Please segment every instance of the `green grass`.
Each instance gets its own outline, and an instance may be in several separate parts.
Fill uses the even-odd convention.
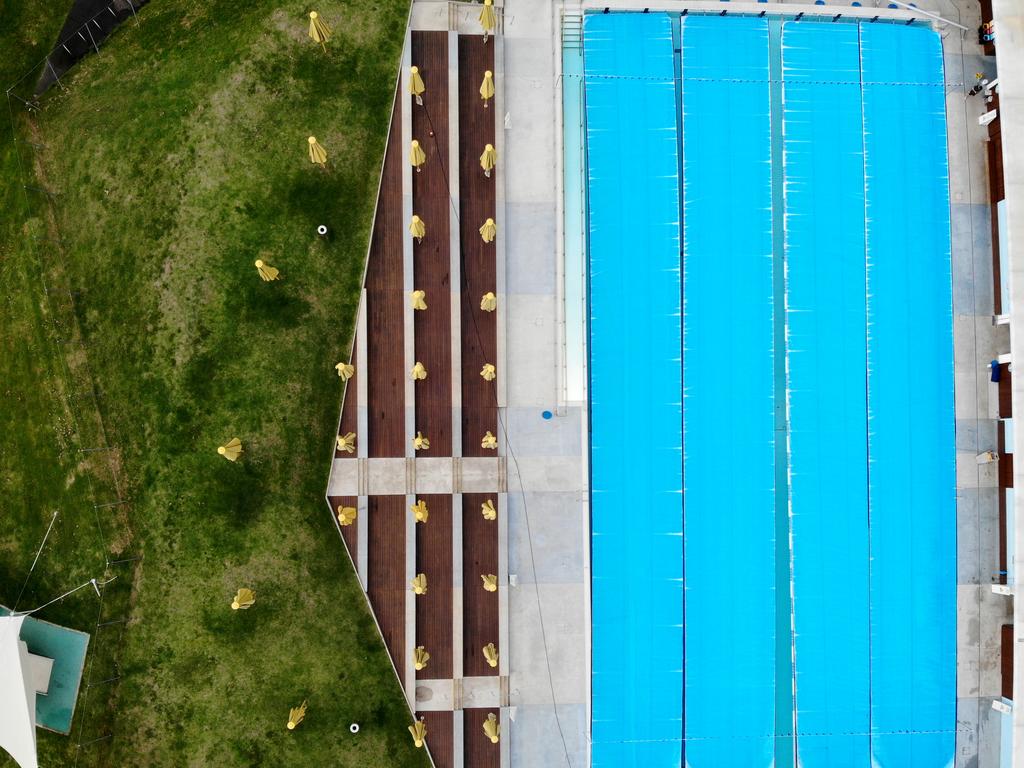
[[[404,1],[330,0],[316,7],[336,31],[326,56],[305,36],[308,7],[293,0],[163,0],[151,4],[65,79],[68,93],[52,90],[33,126],[21,121],[18,129],[45,147],[25,155],[40,184],[59,192],[51,223],[38,200],[30,226],[40,232],[55,224],[65,243],[63,253],[31,252],[18,235],[25,225],[25,204],[3,206],[1,267],[6,298],[0,305],[3,382],[17,408],[0,410],[0,493],[11,500],[11,524],[0,528],[0,600],[16,594],[52,508],[65,509],[34,583],[34,598],[96,573],[107,550],[145,558],[120,583],[132,617],[118,653],[122,680],[94,695],[91,709],[110,700],[114,740],[87,749],[94,764],[197,765],[426,766],[405,730],[410,715],[323,499],[341,390],[333,368],[349,347],[407,7]],[[108,440],[120,450],[84,463],[74,449],[101,435],[75,436],[65,396],[87,369],[104,395],[98,402]],[[39,285],[43,277],[81,291],[72,308],[87,347],[56,346]],[[85,594],[46,616],[80,627],[95,619],[96,599]],[[44,737],[40,748],[49,765],[73,764],[67,738]],[[99,534],[89,496],[120,492],[132,505],[103,512]],[[306,159],[307,135],[315,134],[331,156],[326,174]],[[258,604],[248,612],[232,612],[227,605],[237,586],[255,588]],[[293,734],[284,729],[288,707],[309,700],[308,720]],[[218,457],[215,448],[237,435],[247,451],[235,465]],[[261,257],[282,270],[283,282],[260,282],[252,261]],[[109,459],[117,461],[123,487],[113,490]],[[319,222],[333,228],[331,242],[315,239]],[[45,40],[56,36],[53,22],[37,33]],[[364,726],[355,738],[346,731],[353,720]],[[19,190],[6,182],[4,204]],[[78,433],[98,429],[90,420]]]

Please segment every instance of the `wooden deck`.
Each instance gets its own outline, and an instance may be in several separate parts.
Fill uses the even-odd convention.
[[[417,673],[417,677],[423,679],[438,679],[451,678],[453,673],[452,638],[453,631],[452,612],[452,505],[452,497],[448,495],[422,495],[418,497],[426,502],[429,513],[428,523],[416,525],[416,571],[427,574],[428,588],[427,594],[416,597],[416,644],[424,646],[431,656],[427,668]]]
[[[482,648],[489,643],[494,643],[501,654],[498,632],[499,610],[498,594],[487,592],[482,588],[481,574],[498,574],[498,522],[485,520],[481,513],[481,506],[489,497],[497,505],[497,494],[463,494],[463,503],[463,621],[464,635],[463,661],[465,677],[498,675],[498,669],[489,667],[483,655]]]
[[[496,263],[495,244],[482,242],[478,228],[489,218],[495,218],[498,227],[505,225],[496,218],[495,176],[500,172],[502,159],[490,178],[486,177],[478,161],[487,143],[495,144],[494,104],[485,109],[478,91],[486,70],[494,70],[494,46],[483,44],[480,36],[460,35],[458,42],[459,77],[459,156],[461,272],[462,416],[463,456],[493,456],[495,451],[481,448],[481,440],[486,431],[498,435],[496,381],[487,382],[479,375],[484,363],[497,364],[496,312],[481,311],[479,304],[484,293],[496,291]],[[505,371],[497,370],[497,376],[505,376]]]
[[[427,157],[425,164],[413,175],[413,209],[426,225],[426,238],[414,247],[414,289],[426,291],[427,310],[415,312],[415,358],[427,368],[427,379],[416,382],[416,429],[430,440],[429,456],[452,456],[450,225],[450,200],[448,178],[448,37],[446,32],[412,32],[412,63],[418,67],[426,85],[422,106],[412,105],[412,138],[419,141]]]
[[[405,601],[413,597],[410,586],[405,579],[405,526],[407,513],[404,496],[371,496],[368,500],[368,577],[367,592],[388,650],[398,669],[402,670],[406,659],[405,634],[406,617],[405,610]]]
[[[396,98],[383,172],[367,268],[366,282],[367,302],[367,357],[368,457],[403,457],[406,449],[404,388],[406,375],[403,353],[404,330],[403,241],[408,223],[402,220],[402,177],[401,110],[400,101]]]
[[[464,743],[465,765],[469,768],[499,768],[500,762],[500,744],[492,744],[483,730],[483,724],[490,712],[500,716],[500,710],[496,709],[464,709]],[[508,726],[502,723],[502,731]],[[502,732],[501,736],[505,738],[506,734]]]
[[[453,712],[418,712],[416,717],[423,717],[427,726],[427,732],[426,743],[436,768],[454,768],[454,749]],[[466,768],[472,768],[468,762]]]

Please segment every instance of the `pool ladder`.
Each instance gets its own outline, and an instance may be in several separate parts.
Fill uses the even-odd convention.
[[[582,47],[582,37],[583,17],[582,12],[563,10],[562,17],[562,49],[580,50]]]

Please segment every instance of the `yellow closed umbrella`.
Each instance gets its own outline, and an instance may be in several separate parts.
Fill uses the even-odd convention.
[[[262,260],[256,260],[254,264],[261,279],[266,282],[274,281],[280,279],[280,275],[278,269],[266,263]]]
[[[427,730],[425,721],[421,716],[421,718],[408,727],[408,729],[412,736],[414,744],[417,748],[422,748],[424,744],[427,733]]]
[[[500,725],[495,714],[490,712],[483,724],[483,730],[493,745],[496,744],[500,741]]]
[[[427,371],[425,367],[421,362],[417,361],[414,365],[411,371],[411,378],[414,380],[425,380],[427,377]]]
[[[487,381],[493,381],[496,377],[496,369],[494,365],[489,363],[486,363],[481,370],[480,374],[483,379]]]
[[[410,67],[409,74],[409,92],[414,95],[417,104],[422,106],[423,102],[422,95],[425,91],[425,84],[416,65]]]
[[[494,592],[498,590],[497,581],[497,576],[494,574],[481,574],[484,590],[488,592]]]
[[[483,295],[480,305],[481,310],[489,312],[495,311],[497,302],[495,294],[492,292],[488,292]]]
[[[327,154],[325,148],[321,145],[314,136],[308,136],[309,156],[312,163],[320,166],[325,167],[327,160]]]
[[[427,305],[425,301],[425,291],[421,290],[415,290],[411,292],[411,305],[414,310],[427,310]]]
[[[236,461],[243,451],[242,443],[238,437],[232,439],[224,445],[217,448],[218,454],[232,462]]]
[[[416,168],[417,172],[421,172],[421,167],[426,163],[426,155],[418,140],[413,139],[411,142],[410,151],[410,163]]]
[[[350,526],[357,518],[357,508],[349,506],[339,506],[337,509],[337,518],[340,526]]]
[[[233,599],[231,605],[232,610],[245,610],[251,607],[255,602],[255,594],[251,589],[245,588],[240,588]]]
[[[326,51],[325,43],[331,38],[331,31],[327,24],[321,19],[316,11],[311,11],[309,14],[310,21],[309,32],[309,37],[322,46],[325,53]]]
[[[483,39],[485,44],[490,33],[494,31],[496,23],[494,11],[492,5],[492,0],[484,0],[484,4],[479,16],[479,21],[484,33]]]
[[[414,667],[417,671],[423,670],[427,665],[430,658],[430,654],[425,649],[423,645],[416,647],[413,655]]]
[[[496,162],[496,151],[492,144],[488,143],[480,157],[480,164],[484,171],[487,178],[490,178],[491,172],[495,166]]]
[[[413,215],[410,222],[409,229],[410,233],[417,239],[417,242],[421,243],[426,234],[425,224],[419,216]]]
[[[483,225],[479,228],[479,232],[484,243],[489,243],[494,240],[496,233],[496,226],[493,218],[488,218]]]
[[[488,108],[488,100],[494,96],[495,90],[493,74],[490,70],[485,71],[483,80],[479,89],[479,92],[484,102],[484,108]]]
[[[350,454],[355,452],[356,448],[356,435],[353,431],[337,437],[337,450]]]
[[[487,499],[481,506],[481,513],[485,520],[492,521],[496,519],[497,513],[493,502],[491,499]]]
[[[420,499],[411,507],[416,523],[425,523],[428,521],[429,513],[425,500]]]
[[[427,593],[427,579],[425,573],[420,573],[411,581],[412,591],[417,595],[422,595]]]
[[[300,706],[295,708],[290,708],[289,718],[287,724],[287,728],[290,730],[294,730],[304,719],[307,708],[307,702],[304,700]]]
[[[340,378],[344,381],[350,380],[355,375],[355,367],[349,363],[339,362],[335,367]]]
[[[415,451],[424,450],[429,450],[430,446],[430,442],[428,438],[422,435],[422,433],[418,430],[416,435],[413,439],[413,443]]]
[[[497,448],[497,439],[488,429],[481,441],[481,447],[487,449],[493,450]]]
[[[493,643],[488,643],[482,650],[485,659],[491,668],[497,668],[499,657],[497,649]]]

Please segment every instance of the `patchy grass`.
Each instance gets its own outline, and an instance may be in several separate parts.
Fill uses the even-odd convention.
[[[129,551],[142,554],[113,702],[114,739],[99,751],[99,764],[219,766],[281,765],[340,766],[427,765],[425,754],[410,745],[407,708],[323,498],[341,392],[333,365],[348,353],[407,8],[404,1],[328,0],[317,7],[336,32],[326,55],[305,36],[309,6],[292,0],[164,0],[147,5],[137,27],[127,24],[64,80],[69,92],[51,91],[28,133],[44,148],[28,155],[39,182],[59,192],[53,216],[65,245],[60,260],[68,286],[81,292],[73,306],[90,368],[104,397],[98,401],[110,442],[117,445],[133,538]],[[15,216],[2,215],[7,234],[0,263],[7,292],[12,268],[21,282],[1,306],[4,386],[21,398],[18,409],[2,409],[0,490],[17,501],[0,533],[0,598],[16,591],[50,507],[92,508],[76,472],[75,440],[65,434],[60,351],[48,331],[31,258],[18,251]],[[83,519],[65,522],[48,553],[49,577],[40,594],[76,577],[71,561],[56,557],[66,537],[89,530],[94,544],[75,543],[93,571],[109,547]],[[305,137],[315,134],[331,156],[327,173],[309,165]],[[249,612],[232,612],[227,604],[239,585],[256,589],[258,602]],[[235,435],[242,439],[246,452],[237,464],[220,459],[215,448]],[[50,766],[72,763],[65,739],[46,737]],[[288,708],[309,699],[308,720],[294,733],[284,729]],[[260,256],[282,270],[283,282],[263,284],[252,264]],[[94,619],[95,600],[81,599],[80,624]],[[335,235],[329,242],[314,237],[318,223],[328,223]],[[76,624],[70,606],[53,619]],[[45,231],[49,222],[40,213],[32,226]],[[363,725],[358,737],[347,733],[350,722]]]

